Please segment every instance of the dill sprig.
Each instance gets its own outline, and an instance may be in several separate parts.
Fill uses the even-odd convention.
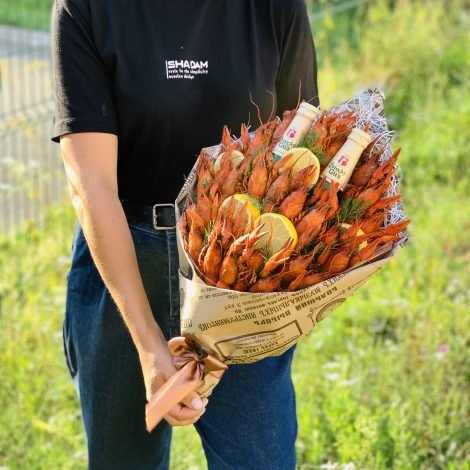
[[[207,244],[211,233],[214,227],[215,223],[215,221],[213,220],[211,220],[205,230],[204,235],[204,240],[203,245],[205,245]]]
[[[342,202],[338,213],[336,217],[339,223],[342,223],[349,220],[355,220],[361,218],[365,212],[367,208],[365,202],[352,198],[346,198]]]
[[[300,141],[296,146],[297,147],[301,147],[311,149],[315,147],[315,142],[318,136],[318,133],[314,131],[309,131]]]
[[[259,207],[260,211],[262,212],[265,206],[269,201],[268,197],[266,195],[264,198],[260,200],[260,206],[262,207]]]
[[[302,247],[301,254],[303,255],[307,255],[313,252],[316,248],[318,244],[322,244],[325,245],[317,238],[319,237],[316,237],[310,241],[303,249]],[[316,259],[323,250],[324,246],[319,248],[315,257]]]
[[[328,163],[328,158],[326,154],[322,149],[318,147],[315,147],[311,149],[312,153],[317,157],[319,162],[321,166],[322,167],[326,166],[327,161]]]
[[[265,202],[265,200],[263,199],[259,199],[250,195],[250,194],[246,192],[242,194],[249,200],[249,202],[252,204],[261,212],[264,206]]]
[[[250,162],[244,172],[245,173],[243,173],[245,177],[248,177],[251,173],[253,168],[253,164],[251,160]]]
[[[310,131],[310,132],[306,134],[296,146],[296,147],[300,147],[309,149],[318,159],[321,166],[326,162],[327,157],[323,150],[318,146],[315,143],[318,137],[318,133],[314,131]]]
[[[267,245],[264,245],[260,250],[261,254],[263,257],[265,262],[269,260],[272,256],[274,253],[272,249]]]

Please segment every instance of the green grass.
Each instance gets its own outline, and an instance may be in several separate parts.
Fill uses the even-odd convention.
[[[470,200],[467,143],[469,139],[468,54],[459,44],[469,34],[461,2],[447,2],[445,13],[438,2],[404,2],[395,10],[386,10],[383,2],[375,2],[366,14],[366,27],[358,31],[358,48],[354,50],[341,41],[323,62],[319,77],[324,107],[351,96],[355,90],[377,83],[387,92],[387,114],[399,132],[394,146],[401,145],[402,192],[410,219],[410,242],[389,265],[322,323],[298,348],[293,373],[298,399],[299,435],[297,445],[299,469],[336,468],[375,469],[468,469],[470,430],[468,425],[469,327]],[[62,356],[61,327],[73,216],[68,205],[52,208],[43,226],[26,225],[14,239],[0,241],[0,467],[12,469],[85,469],[86,453],[78,405]],[[175,429],[172,469],[206,469],[198,437],[192,428]]]
[[[30,29],[44,30],[45,31],[49,29],[50,19],[50,15],[53,3],[53,0],[15,0],[14,2],[11,0],[0,0],[0,24],[5,24],[24,27]]]
[[[462,468],[468,448],[465,443],[469,433],[464,427],[466,414],[465,373],[468,369],[466,354],[469,297],[467,264],[470,260],[466,236],[470,227],[470,200],[454,187],[441,185],[403,187],[408,212],[413,221],[410,242],[394,261],[324,322],[299,346],[294,367],[294,381],[297,389],[299,425],[298,449],[299,463],[313,465],[327,462],[354,463],[360,468]],[[1,243],[2,282],[1,286],[0,347],[1,366],[0,463],[10,469],[85,468],[85,449],[77,401],[62,358],[61,329],[65,275],[68,265],[69,239],[59,234],[71,229],[74,220],[68,207],[53,209],[44,227],[29,226],[16,240]],[[203,468],[200,445],[193,429],[176,429],[173,450],[174,469]],[[448,218],[453,206],[461,207],[459,217]],[[443,344],[449,347],[448,353],[438,353]]]

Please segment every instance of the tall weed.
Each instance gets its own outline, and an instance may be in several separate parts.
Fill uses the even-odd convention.
[[[468,185],[468,165],[464,164],[468,156],[468,146],[470,123],[470,100],[467,95],[470,84],[470,50],[466,45],[470,37],[470,19],[461,0],[451,0],[447,2],[417,0],[412,2],[404,0],[392,3],[378,0],[369,5],[362,22],[356,26],[359,39],[357,49],[347,41],[341,42],[334,52],[323,64],[319,78],[321,103],[326,107],[350,96],[360,89],[377,86],[384,91],[387,98],[385,104],[389,125],[398,132],[398,144],[405,148],[401,161],[406,170],[406,182],[413,184],[428,184],[432,180],[438,183],[456,185],[465,189]]]
[[[387,2],[377,1],[368,11],[366,23],[362,25],[364,33],[356,68],[365,71],[371,78],[375,77],[382,82],[391,98],[387,111],[395,118],[397,127],[404,126],[408,110],[430,99],[437,101],[445,98],[454,86],[462,86],[469,78],[470,56],[464,42],[470,38],[468,31],[468,18],[464,15],[463,2],[459,0],[445,1],[413,1],[396,2],[394,7],[387,6]]]

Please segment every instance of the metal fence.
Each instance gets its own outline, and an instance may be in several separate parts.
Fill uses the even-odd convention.
[[[58,147],[50,141],[52,118],[52,94],[50,54],[50,41],[48,32],[28,29],[25,27],[0,24],[0,234],[11,234],[21,221],[28,220],[39,221],[50,204],[61,199],[64,193],[64,179],[58,152]],[[47,27],[44,19],[53,2],[36,1],[34,6],[31,1],[19,0],[15,3],[0,1],[0,19],[26,26]]]
[[[57,146],[50,141],[53,111],[50,54],[49,18],[53,0],[0,0],[0,235],[11,235],[23,220],[41,221],[49,205],[64,199],[65,192],[65,180]],[[360,5],[369,0],[311,1],[307,1],[314,30],[320,28],[328,15],[339,17],[347,36],[353,41],[352,29],[354,14]],[[331,50],[337,35],[331,34],[325,47]]]

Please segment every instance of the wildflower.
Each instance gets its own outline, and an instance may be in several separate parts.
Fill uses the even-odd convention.
[[[446,343],[439,345],[438,351],[442,353],[446,353],[449,352],[450,348],[449,348],[448,344],[444,344]]]
[[[444,343],[444,344],[439,345],[438,350],[435,354],[436,359],[438,360],[442,360],[446,354],[447,353],[450,351],[449,345]]]

